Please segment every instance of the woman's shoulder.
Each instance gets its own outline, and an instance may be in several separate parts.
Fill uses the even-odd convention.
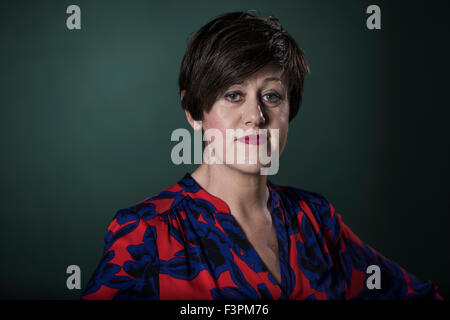
[[[270,182],[269,187],[277,193],[284,205],[286,207],[290,208],[292,212],[297,213],[301,211],[305,213],[310,220],[314,220],[320,223],[326,223],[331,219],[335,219],[335,209],[326,196],[319,192],[297,187],[282,185],[278,185]]]
[[[165,189],[155,195],[148,197],[141,201],[140,201],[133,205],[118,210],[113,220],[118,222],[120,225],[135,220],[142,220],[146,222],[159,220],[167,213],[178,205],[180,201],[184,200],[185,194],[179,183],[177,183]]]
[[[269,183],[269,188],[278,192],[281,197],[289,199],[291,201],[304,201],[313,205],[328,205],[329,203],[327,198],[321,193],[307,189],[296,187],[284,185],[280,185],[270,182]]]

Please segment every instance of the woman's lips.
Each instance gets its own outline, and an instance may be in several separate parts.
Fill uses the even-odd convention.
[[[237,140],[242,143],[253,145],[261,145],[267,142],[267,136],[263,134],[256,134],[254,135],[247,135],[242,137],[238,139]]]

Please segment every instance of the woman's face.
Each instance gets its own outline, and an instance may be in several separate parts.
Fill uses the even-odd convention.
[[[225,165],[237,170],[253,174],[259,174],[262,167],[268,167],[272,164],[260,160],[261,151],[267,150],[266,154],[270,156],[272,150],[278,150],[274,156],[278,158],[286,143],[289,121],[289,102],[287,88],[287,84],[282,81],[282,69],[273,65],[268,65],[242,82],[233,85],[226,89],[217,99],[209,112],[205,112],[202,122],[203,130],[216,129],[216,133],[220,132],[223,138],[223,147],[214,149],[213,153],[215,158]],[[227,139],[227,129],[233,129],[236,135],[232,139]]]

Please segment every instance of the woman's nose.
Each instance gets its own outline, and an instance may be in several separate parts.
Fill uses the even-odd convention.
[[[248,126],[254,126],[258,127],[264,124],[266,121],[263,111],[260,105],[261,105],[258,99],[255,98],[248,101],[247,104],[244,109],[244,116],[245,124]]]

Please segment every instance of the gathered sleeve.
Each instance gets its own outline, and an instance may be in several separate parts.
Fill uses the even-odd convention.
[[[114,218],[107,229],[104,241],[104,248],[102,257],[95,271],[81,296],[82,299],[89,300],[132,299],[159,299],[158,286],[159,264],[156,243],[156,235],[153,227],[149,225],[132,209],[123,209],[118,211]]]
[[[443,300],[437,291],[438,285],[431,281],[422,281],[401,267],[395,262],[387,258],[360,240],[342,220],[341,215],[335,211],[334,206],[324,198],[316,206],[316,213],[321,225],[321,231],[332,260],[332,272],[344,278],[346,295],[347,299],[372,299],[395,300],[424,299]]]

